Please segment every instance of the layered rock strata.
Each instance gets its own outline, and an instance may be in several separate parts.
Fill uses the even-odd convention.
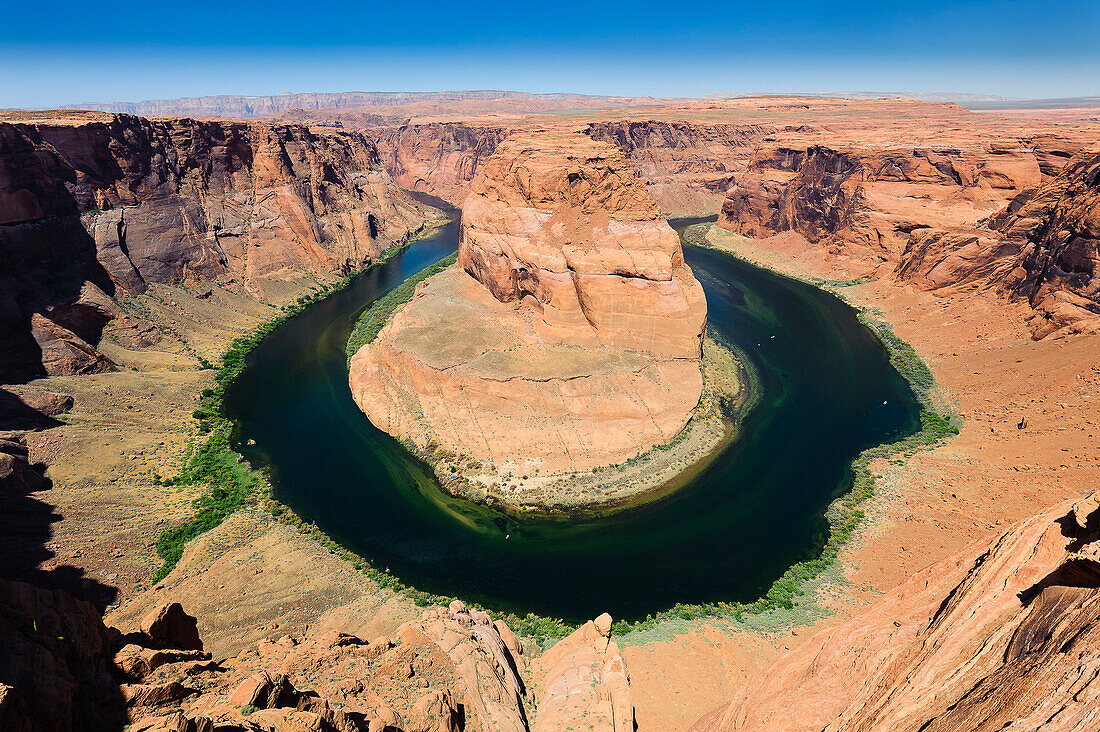
[[[961,287],[997,287],[1015,297],[1024,298],[1037,311],[1029,324],[1036,339],[1053,334],[1100,333],[1100,222],[1100,153],[1086,150],[1070,160],[1056,177],[1015,197],[1004,209],[971,227],[918,229],[912,232],[896,272],[898,279],[929,289],[947,291]]]
[[[372,143],[359,132],[319,131],[302,126],[177,120],[151,120],[124,115],[21,113],[0,124],[0,340],[0,374],[7,378],[31,375],[101,371],[111,367],[95,347],[105,323],[121,315],[112,295],[143,293],[149,283],[213,280],[238,286],[263,300],[287,288],[284,281],[315,281],[360,268],[388,246],[403,240],[423,221],[423,208],[400,191],[385,173]]]
[[[824,631],[780,659],[745,686],[729,704],[699,721],[692,730],[929,730],[1082,730],[1095,728],[1100,689],[1100,504],[1095,496],[1060,505],[1024,521],[986,545],[967,549],[922,571],[837,628]]]
[[[879,147],[872,144],[774,144],[757,146],[746,169],[733,175],[717,224],[743,236],[766,238],[794,235],[822,248],[826,257],[848,261],[853,269],[867,274],[892,277],[928,290],[949,292],[965,288],[996,288],[1011,298],[1025,298],[1037,312],[1030,324],[1034,337],[1094,330],[1100,326],[1100,307],[1092,274],[1097,260],[1096,150],[1081,150],[1080,141],[1035,134],[1026,141],[993,138],[982,146]]]
[[[508,138],[482,168],[463,207],[459,266],[428,280],[382,332],[352,358],[350,382],[355,400],[377,426],[420,447],[444,452],[465,474],[536,478],[616,463],[672,439],[689,420],[701,394],[701,343],[707,308],[702,290],[684,261],[678,238],[617,150],[578,135],[532,134]]]
[[[509,130],[501,126],[492,124],[476,124],[457,121],[411,124],[373,129],[368,132],[378,149],[381,162],[392,177],[404,188],[425,191],[443,199],[459,207],[469,191],[469,187],[484,161],[490,157],[502,140],[507,137]]]

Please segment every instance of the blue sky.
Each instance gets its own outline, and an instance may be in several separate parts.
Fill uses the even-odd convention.
[[[1100,94],[1100,1],[866,2],[773,0],[682,3],[510,2],[461,3],[429,0],[413,3],[244,1],[207,4],[120,0],[98,3],[52,0],[44,3],[9,3],[0,32],[0,106],[41,107],[70,103],[224,94],[274,94],[290,91],[415,91],[449,89],[501,89],[665,96],[695,96],[709,93],[804,92],[861,90],[978,92],[1026,98]]]

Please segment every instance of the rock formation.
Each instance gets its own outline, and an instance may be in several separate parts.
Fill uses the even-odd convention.
[[[372,732],[380,729],[395,732],[527,732],[532,729],[583,728],[603,732],[633,730],[633,712],[624,662],[608,632],[610,617],[602,616],[550,650],[550,676],[535,683],[554,691],[540,702],[538,722],[531,728],[528,707],[533,701],[521,676],[531,671],[521,643],[503,622],[455,601],[449,609],[429,610],[421,620],[403,624],[394,638],[378,637],[369,641],[335,631],[261,641],[226,661],[213,661],[195,632],[195,621],[175,602],[155,607],[141,623],[141,630],[125,633],[105,626],[93,607],[62,592],[0,579],[0,725],[13,732],[122,729],[165,732],[210,732],[229,729],[250,732]],[[573,683],[565,697],[559,691],[564,679],[584,679],[583,690]],[[603,720],[604,707],[614,708],[615,719]]]
[[[1097,157],[1095,151],[1081,150],[1081,141],[1037,134],[1025,141],[994,137],[977,146],[907,147],[843,140],[801,146],[793,143],[802,133],[788,141],[757,146],[745,171],[735,172],[718,220],[720,226],[748,237],[767,238],[790,232],[822,248],[827,256],[849,260],[868,274],[894,277],[930,290],[965,287],[996,287],[1011,297],[1026,297],[1037,312],[1030,325],[1035,337],[1094,329],[1099,308],[1091,273],[1096,261],[1095,184]]]
[[[421,284],[415,297],[374,340],[352,357],[350,382],[355,400],[377,426],[425,449],[433,445],[475,463],[492,463],[498,474],[541,475],[577,471],[618,462],[672,439],[686,424],[701,395],[700,355],[706,307],[703,291],[684,262],[679,240],[617,150],[579,135],[533,134],[510,137],[483,166],[463,207],[459,266]],[[494,472],[477,464],[472,471]]]
[[[1053,731],[1094,729],[1100,691],[1100,503],[1096,495],[1061,505],[1018,524],[988,545],[966,549],[922,571],[840,626],[820,633],[773,664],[743,688],[730,704],[699,721],[692,730],[865,730],[930,731],[1019,729]]]
[[[386,247],[406,237],[421,224],[423,208],[397,189],[382,168],[375,147],[361,133],[312,130],[302,126],[146,119],[122,115],[19,113],[0,123],[0,281],[0,374],[3,380],[31,375],[101,371],[112,366],[94,347],[105,323],[123,314],[110,296],[145,292],[148,283],[212,280],[238,285],[263,299],[270,284],[282,280],[307,280],[346,273],[364,265]],[[137,339],[156,336],[136,317],[128,328]]]
[[[736,173],[744,169],[761,139],[776,134],[781,129],[771,125],[749,124],[709,124],[687,121],[609,121],[590,124],[584,131],[592,138],[619,146],[644,182],[650,193],[667,215],[682,216],[703,216],[719,213],[726,191],[734,182]]]
[[[977,219],[995,209],[1003,201],[1042,181],[1042,173],[1034,155],[1008,149],[999,155],[975,154],[957,150],[922,149],[900,150],[814,145],[804,148],[775,145],[758,148],[746,172],[738,176],[722,207],[719,224],[742,235],[763,238],[791,230],[824,247],[883,261],[897,261],[911,231],[937,223],[955,226]]]
[[[699,358],[705,313],[703,292],[684,262],[679,240],[637,178],[625,168],[624,160],[610,148],[577,137],[517,136],[488,161],[464,206],[459,265],[503,303],[532,299],[548,329],[562,331],[562,340],[588,346],[596,340],[605,345],[682,358]]]
[[[542,670],[538,707],[541,711],[533,728],[534,732],[554,732],[561,730],[597,729],[618,732],[632,732],[636,727],[629,688],[629,677],[617,644],[611,636],[612,617],[604,614],[579,628],[540,657],[537,662]]]
[[[1036,339],[1056,333],[1100,332],[1100,281],[1095,274],[1100,262],[1100,153],[1085,151],[1072,158],[1055,178],[1014,198],[1004,209],[975,226],[954,229],[928,228],[913,231],[897,269],[897,278],[933,290],[971,286],[998,287],[1015,296],[1024,297],[1037,312],[1030,324]]]
[[[508,130],[498,125],[479,125],[461,122],[433,122],[375,129],[369,132],[377,147],[381,162],[395,181],[405,188],[429,192],[457,206],[461,205],[469,190],[470,184],[484,162],[508,134]]]
[[[118,682],[113,678],[110,657],[112,637],[93,606],[60,591],[43,589],[27,584],[0,579],[0,729],[18,731],[66,732],[70,730],[96,731],[121,728],[124,719],[123,704]]]

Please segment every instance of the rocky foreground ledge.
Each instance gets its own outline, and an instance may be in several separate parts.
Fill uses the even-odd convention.
[[[692,727],[693,732],[748,730],[924,730],[948,732],[959,730],[1096,730],[1100,685],[1100,497],[1096,494],[1057,505],[1018,524],[991,541],[974,545],[921,571],[840,626],[822,632],[770,666],[741,689],[728,705],[714,711]]]
[[[449,473],[499,492],[505,502],[531,506],[601,503],[654,487],[639,479],[626,488],[601,485],[599,490],[556,491],[558,478],[621,463],[677,438],[691,419],[703,395],[702,344],[707,307],[702,289],[684,260],[679,239],[617,149],[581,135],[559,132],[518,133],[501,144],[482,168],[464,205],[458,265],[421,284],[413,300],[350,361],[350,384],[354,398],[374,424],[448,465]],[[703,455],[708,451],[695,443],[691,449]]]
[[[0,729],[10,732],[128,729],[132,732],[455,732],[549,732],[566,729],[630,732],[636,728],[628,676],[606,614],[588,623],[536,658],[504,623],[456,601],[401,626],[393,637],[361,638],[334,630],[261,641],[229,659],[217,659],[205,650],[194,619],[176,602],[163,603],[151,610],[131,633],[105,626],[93,607],[63,592],[0,579]]]

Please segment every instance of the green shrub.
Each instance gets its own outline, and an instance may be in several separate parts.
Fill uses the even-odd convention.
[[[234,340],[225,353],[215,376],[215,387],[201,390],[202,407],[191,414],[199,423],[200,432],[208,435],[203,442],[193,442],[189,447],[188,465],[176,478],[160,481],[164,485],[205,485],[206,491],[193,501],[194,514],[189,520],[162,533],[155,542],[155,548],[163,563],[155,575],[155,582],[163,579],[177,564],[188,541],[217,526],[227,517],[245,505],[249,498],[271,488],[262,474],[252,469],[231,446],[230,437],[233,427],[224,410],[224,397],[227,389],[245,367],[248,355],[278,326],[302,312],[310,305],[335,291],[351,284],[360,273],[352,273],[335,285],[317,288],[283,309],[283,313],[259,326],[253,331]],[[415,241],[415,236],[405,244],[388,248],[366,272]],[[285,508],[273,501],[272,515],[283,516]],[[207,359],[198,357],[202,369],[215,368]],[[298,519],[291,511],[284,521]],[[391,585],[402,586],[391,577]]]
[[[453,254],[426,268],[410,278],[378,300],[359,318],[347,342],[346,350],[349,364],[351,358],[362,346],[372,342],[400,306],[411,300],[419,283],[441,272],[457,261],[457,254]]]

